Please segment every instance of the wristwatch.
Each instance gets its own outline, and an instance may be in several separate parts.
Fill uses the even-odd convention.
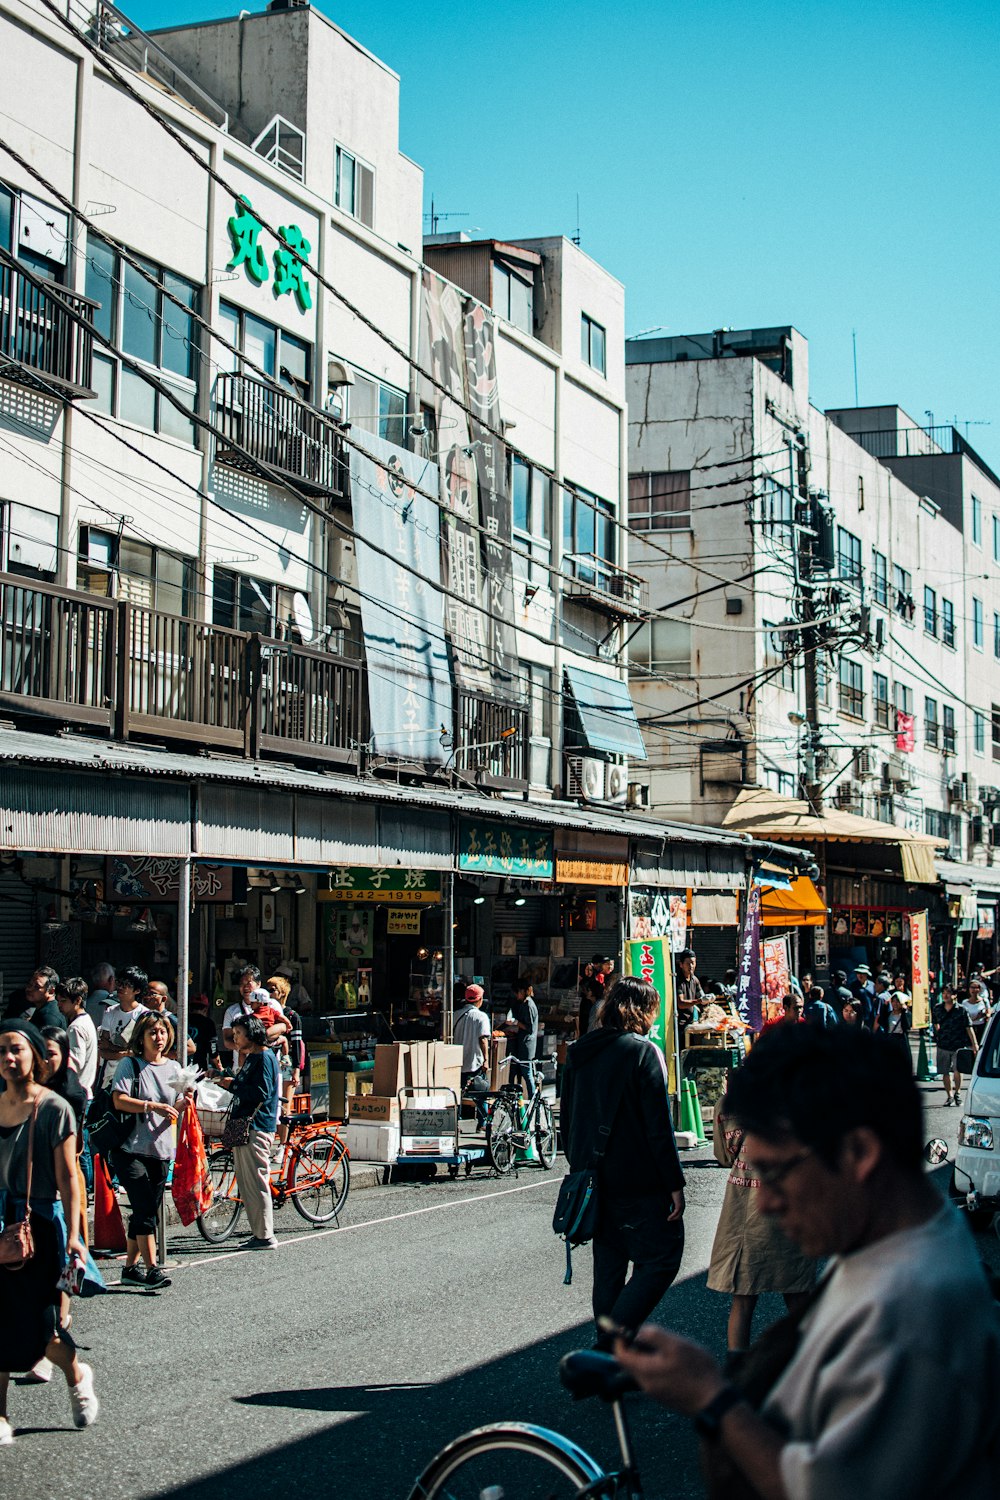
[[[745,1399],[742,1392],[732,1385],[725,1385],[707,1405],[694,1415],[693,1422],[696,1432],[703,1438],[709,1441],[718,1439],[723,1419],[730,1410]]]

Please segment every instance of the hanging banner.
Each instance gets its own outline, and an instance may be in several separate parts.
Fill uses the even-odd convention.
[[[663,1053],[667,1065],[668,1091],[672,1096],[677,1094],[677,1061],[674,1046],[674,993],[672,957],[669,941],[665,938],[654,938],[641,941],[628,941],[625,945],[625,971],[652,984],[661,997],[661,1008],[648,1036]]]
[[[915,716],[905,712],[897,710],[896,714],[895,737],[895,747],[898,752],[911,753],[915,750]]]
[[[787,937],[763,940],[761,947],[764,976],[763,984],[765,1020],[779,1019],[782,1013],[784,996],[790,991],[790,963],[789,942]]]
[[[760,944],[761,914],[761,887],[753,882],[745,905],[740,943],[740,958],[737,989],[737,1005],[740,1016],[744,1018],[753,1030],[759,1031],[763,1023]]]
[[[440,588],[439,518],[436,503],[423,490],[438,495],[438,475],[434,463],[352,426],[352,441],[366,450],[351,449],[350,464],[358,582],[367,669],[372,745],[376,753],[444,765],[453,729],[453,702],[444,627],[444,603]],[[376,551],[367,538],[384,550]]]
[[[929,1024],[929,988],[927,911],[923,910],[908,914],[911,957],[911,991],[912,1001],[911,1024],[914,1029],[926,1028]]]

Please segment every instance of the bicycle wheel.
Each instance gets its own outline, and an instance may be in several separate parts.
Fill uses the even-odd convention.
[[[453,1441],[434,1458],[417,1481],[409,1500],[528,1500],[571,1500],[584,1489],[596,1500],[613,1495],[615,1481],[610,1478],[607,1490],[599,1484],[606,1474],[584,1450],[554,1432],[526,1424],[510,1423],[484,1427],[470,1432]]]
[[[330,1135],[305,1141],[294,1149],[289,1180],[289,1195],[295,1208],[304,1219],[315,1224],[328,1222],[339,1214],[348,1196],[350,1177],[349,1157],[342,1142]]]
[[[539,1099],[535,1122],[535,1143],[540,1164],[545,1170],[550,1170],[554,1163],[557,1152],[555,1125],[549,1104],[543,1099]]]
[[[496,1172],[502,1175],[509,1174],[514,1165],[516,1147],[513,1139],[515,1132],[520,1130],[515,1110],[511,1103],[501,1097],[495,1100],[488,1117],[485,1129],[485,1142],[487,1154]]]
[[[211,1153],[208,1158],[208,1173],[213,1189],[212,1203],[196,1220],[198,1229],[204,1239],[212,1243],[222,1243],[232,1235],[239,1217],[242,1207],[238,1189],[232,1152],[224,1148]]]

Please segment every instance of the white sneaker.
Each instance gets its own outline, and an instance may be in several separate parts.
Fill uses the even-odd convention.
[[[26,1383],[47,1383],[51,1380],[54,1367],[52,1363],[47,1357],[42,1357],[27,1374],[25,1378]]]
[[[77,1385],[70,1387],[70,1396],[74,1425],[82,1429],[95,1423],[99,1413],[99,1402],[94,1390],[92,1367],[81,1361],[81,1378]]]
[[[0,1446],[12,1445],[14,1441],[14,1431],[8,1420],[4,1418],[0,1418]]]

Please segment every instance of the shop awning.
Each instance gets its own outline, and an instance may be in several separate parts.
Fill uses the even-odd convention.
[[[788,888],[763,888],[762,893],[762,923],[766,926],[797,927],[826,925],[827,909],[812,880],[807,876],[799,876],[793,880]]]
[[[579,716],[580,725],[587,748],[600,753],[627,756],[633,759],[646,760],[646,752],[627,682],[589,672],[569,665],[565,670],[567,683]]]
[[[989,897],[1000,896],[1000,866],[985,866],[938,858],[935,863],[937,873],[949,893],[961,894],[966,889],[978,890],[981,895]]]
[[[946,841],[833,808],[815,814],[805,801],[784,797],[766,788],[754,788],[742,791],[723,820],[723,827],[752,835],[806,843],[829,842],[894,845],[899,848],[904,879],[917,883],[936,884],[935,851],[946,847]]]

